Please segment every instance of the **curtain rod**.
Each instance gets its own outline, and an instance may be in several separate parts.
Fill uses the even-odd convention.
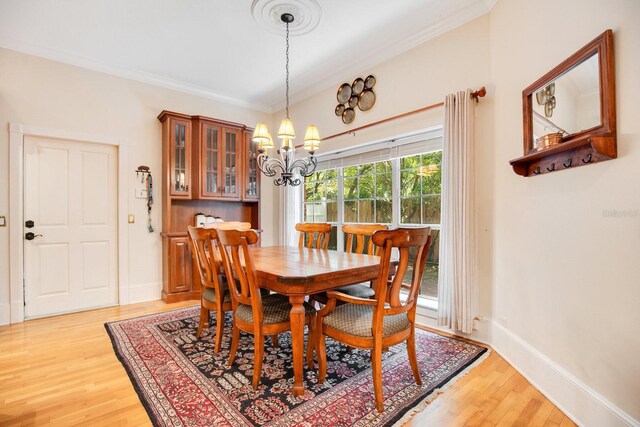
[[[357,131],[371,127],[390,121],[405,117],[435,108],[443,106],[445,102],[441,102],[434,104],[404,113],[384,119],[368,124],[346,131],[334,134],[324,138],[320,141],[325,141],[333,138],[347,134],[351,134]],[[480,98],[486,96],[486,90],[484,86],[478,90],[471,93],[471,98],[476,100],[477,103]],[[302,148],[302,145],[298,146]]]

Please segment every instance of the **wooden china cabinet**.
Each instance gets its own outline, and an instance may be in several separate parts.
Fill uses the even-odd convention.
[[[192,257],[187,232],[187,225],[194,225],[195,213],[221,217],[226,221],[239,221],[250,222],[255,229],[259,229],[260,199],[260,183],[257,165],[257,145],[251,141],[252,130],[241,124],[196,115],[192,116],[163,110],[157,118],[162,122],[163,170],[161,189],[163,197],[162,249],[163,281],[162,298],[168,302],[200,298],[201,286],[197,274],[192,267]]]

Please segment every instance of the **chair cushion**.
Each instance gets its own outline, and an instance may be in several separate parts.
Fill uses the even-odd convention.
[[[263,320],[263,324],[272,324],[286,322],[290,321],[290,314],[291,306],[288,297],[278,294],[273,294],[262,297],[263,311],[264,316]],[[241,320],[245,322],[253,323],[253,313],[250,305],[239,304],[235,314]],[[315,308],[306,302],[304,303],[305,315],[306,317],[315,313]]]
[[[367,284],[355,284],[357,285],[352,285],[341,287],[334,290],[344,293],[351,296],[362,298],[369,298],[375,295],[375,291]]]
[[[213,288],[205,287],[202,294],[202,298],[209,301],[216,303],[216,296],[215,292]],[[223,300],[223,304],[231,303],[231,295],[226,283],[224,281],[221,285],[221,291],[224,295]]]
[[[323,325],[327,326],[340,331],[354,336],[365,337],[372,337],[372,323],[374,307],[350,303],[348,303],[337,307],[323,319]],[[383,336],[388,336],[402,331],[411,326],[406,313],[385,316],[383,322]]]

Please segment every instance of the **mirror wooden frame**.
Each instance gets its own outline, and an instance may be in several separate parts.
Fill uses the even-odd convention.
[[[516,174],[524,176],[538,175],[607,160],[617,158],[616,123],[615,78],[613,47],[613,32],[609,29],[600,35],[536,81],[522,92],[523,106],[523,156],[510,161]],[[533,96],[536,91],[552,82],[593,55],[598,55],[599,62],[600,110],[600,125],[565,136],[562,143],[539,151],[533,151]]]

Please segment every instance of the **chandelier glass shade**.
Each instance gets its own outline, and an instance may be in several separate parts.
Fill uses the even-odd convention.
[[[306,130],[304,140],[304,148],[309,152],[309,157],[295,159],[295,148],[293,142],[296,136],[294,127],[289,115],[289,24],[294,21],[294,16],[288,13],[281,14],[281,19],[286,25],[286,116],[281,122],[277,136],[282,141],[281,146],[278,150],[279,158],[269,156],[269,149],[275,148],[273,141],[265,123],[257,123],[251,140],[258,143],[258,151],[257,166],[266,177],[275,177],[274,182],[275,186],[300,185],[302,181],[298,176],[305,177],[312,175],[316,168],[317,161],[314,155],[319,146],[320,138],[316,125],[310,125]]]

